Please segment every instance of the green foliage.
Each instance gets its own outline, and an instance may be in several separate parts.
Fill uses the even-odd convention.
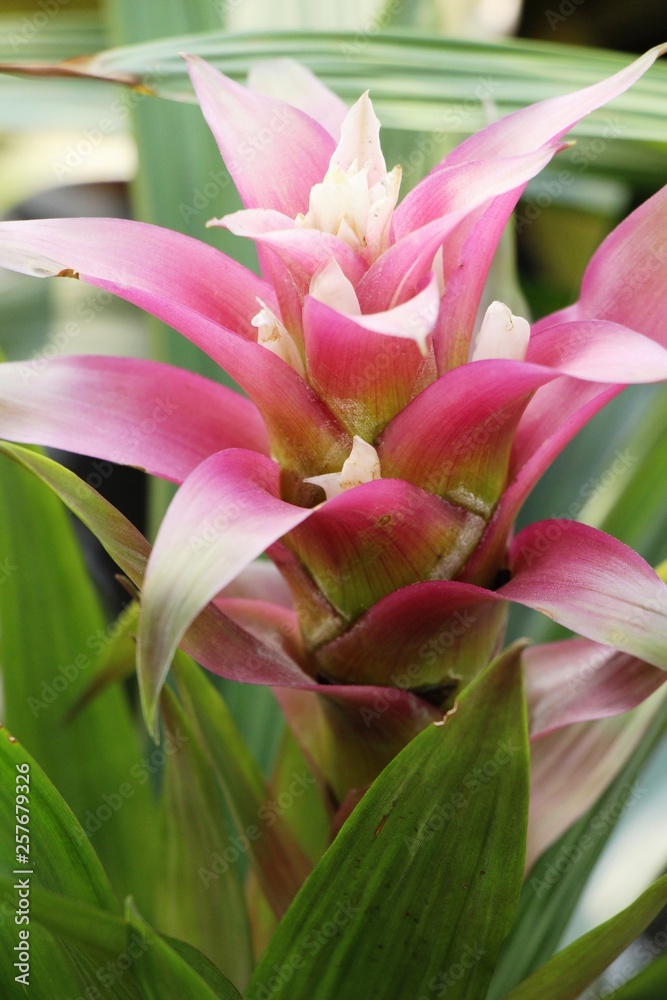
[[[132,776],[144,757],[143,743],[122,689],[107,690],[72,721],[67,718],[69,710],[96,674],[98,658],[112,642],[113,630],[106,624],[71,524],[61,504],[27,472],[2,455],[0,481],[0,560],[6,568],[0,584],[0,661],[3,673],[5,723],[44,767],[49,776],[88,831],[116,889],[122,894],[132,890],[143,903],[155,856],[152,842],[155,814],[150,788]],[[117,800],[119,786],[129,784],[132,790],[131,806],[113,810],[106,799]],[[34,452],[26,452],[35,462],[48,461]]]
[[[79,995],[84,992],[109,1000],[176,1000],[186,996],[195,1000],[239,1000],[239,994],[203,956],[188,945],[163,938],[148,926],[129,899],[124,916],[83,828],[36,762],[5,728],[0,731],[0,803],[3,815],[17,818],[16,839],[13,824],[3,829],[0,844],[0,895],[3,901],[0,922],[0,971],[10,999],[31,995],[43,1000]],[[30,955],[24,963],[21,954]]]
[[[522,891],[513,927],[499,960],[489,992],[488,1000],[503,1000],[509,990],[549,959],[554,953],[597,862],[625,809],[635,783],[644,767],[664,738],[667,722],[664,710],[657,714],[630,759],[590,809],[541,855],[528,874]]]
[[[528,979],[506,996],[506,1000],[576,1000],[582,990],[594,980],[641,932],[662,909],[667,901],[667,875],[649,888],[633,903],[620,913],[583,936],[561,951]]]
[[[373,783],[303,887],[266,950],[247,990],[248,1000],[288,997],[292,1000],[352,1000],[387,996],[388,983],[395,996],[414,997],[445,985],[449,997],[474,999],[484,995],[501,945],[511,925],[522,878],[528,798],[528,745],[518,648],[500,656],[466,692],[444,727],[431,726],[413,740]]]
[[[18,468],[0,455],[0,651],[7,725],[23,743],[10,742],[0,730],[0,812],[14,817],[16,764],[29,762],[31,778],[31,853],[40,860],[31,881],[31,998],[75,997],[93,986],[105,1000],[241,999],[216,966],[245,983],[252,964],[250,929],[288,912],[253,978],[250,999],[277,980],[272,995],[300,999],[430,995],[445,986],[449,997],[481,998],[491,978],[503,939],[509,934],[488,994],[489,1000],[576,997],[665,903],[664,879],[620,915],[552,957],[613,825],[542,897],[530,885],[590,833],[591,823],[631,785],[664,731],[657,719],[633,757],[596,805],[538,860],[519,898],[526,815],[526,725],[515,657],[507,656],[469,690],[443,730],[430,728],[402,752],[367,793],[288,910],[327,836],[329,814],[319,789],[310,789],[285,817],[257,826],[256,819],[303,761],[267,691],[224,684],[232,715],[212,681],[182,657],[175,666],[176,694],[164,692],[167,733],[187,737],[178,753],[161,752],[166,766],[146,768],[152,753],[120,687],[132,645],[132,620],[119,639],[104,618],[66,514],[26,469],[43,479],[84,521],[106,531],[112,553],[140,576],[148,549],[145,540],[86,485],[39,453],[9,446],[2,450],[27,468]],[[406,189],[461,137],[516,107],[597,81],[628,63],[629,57],[588,49],[515,41],[475,43],[386,31],[391,17],[379,14],[380,33],[350,19],[348,32],[325,31],[327,10],[312,14],[313,31],[257,31],[240,34],[219,29],[219,4],[107,0],[105,24],[97,13],[65,10],[17,44],[17,17],[0,17],[0,60],[59,60],[120,44],[87,64],[100,74],[134,73],[163,100],[97,80],[0,77],[0,127],[18,131],[48,127],[96,128],[116,100],[125,110],[120,133],[133,122],[141,166],[134,190],[136,216],[210,241],[253,267],[254,251],[222,230],[205,230],[206,219],[236,210],[240,203],[192,96],[179,51],[196,52],[239,79],[257,59],[291,56],[306,64],[350,102],[370,85],[391,156],[406,166]],[[532,518],[566,510],[575,488],[603,476],[617,446],[633,455],[628,472],[581,504],[580,517],[627,541],[655,561],[665,557],[662,493],[667,457],[664,398],[658,395],[642,410],[631,397],[614,405],[566,455],[526,513]],[[632,184],[648,189],[664,181],[667,154],[663,121],[667,65],[659,64],[612,106],[615,135],[608,143],[609,112],[594,113],[576,129],[584,156],[602,139],[605,146],[566,192],[573,205],[587,204],[590,190],[609,174],[621,182],[594,206],[601,230],[620,212]],[[14,981],[16,877],[12,826],[4,821],[0,829],[0,969],[11,998],[27,995]],[[48,295],[41,285],[26,301],[18,285],[2,297],[10,357],[26,356],[47,328]],[[223,378],[189,343],[155,323],[154,356]],[[667,981],[665,959],[658,960],[617,991],[618,1000],[662,999]],[[232,841],[243,846],[240,859],[206,887],[199,873]],[[469,784],[504,744],[518,749],[488,783]],[[152,493],[153,527],[165,508],[171,490],[162,483]],[[278,782],[269,788],[248,746],[269,774],[280,742]],[[258,892],[248,914],[245,903],[246,859]],[[118,900],[131,893],[158,931],[148,925],[130,900],[122,912]],[[549,278],[533,296],[538,312],[549,300]],[[553,168],[572,166],[566,153]],[[257,4],[268,18],[275,4]]]

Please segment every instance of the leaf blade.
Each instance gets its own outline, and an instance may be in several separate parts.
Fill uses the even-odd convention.
[[[643,893],[634,903],[606,922],[583,936],[561,951],[509,994],[505,1000],[576,1000],[582,990],[594,980],[641,932],[661,910],[667,900],[667,876],[664,876]]]
[[[519,650],[515,647],[499,658],[477,683],[468,688],[444,729],[430,727],[408,745],[371,787],[305,885],[276,932],[251,981],[247,1000],[263,997],[268,986],[274,996],[300,1000],[316,995],[322,1000],[385,996],[386,982],[391,981],[397,995],[416,995],[434,982],[443,985],[450,970],[464,962],[469,972],[463,979],[452,983],[448,996],[473,998],[482,995],[490,978],[498,949],[510,926],[520,886],[527,803],[527,734],[519,665]],[[436,834],[446,823],[449,853],[443,856]],[[502,748],[508,760],[490,764]],[[495,775],[484,784],[484,766]]]

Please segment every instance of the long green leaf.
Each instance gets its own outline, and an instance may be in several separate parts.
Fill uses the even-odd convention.
[[[142,935],[147,945],[143,960],[137,964],[137,977],[143,989],[143,1000],[186,1000],[242,1000],[241,996],[232,984],[227,980],[201,956],[193,956],[194,949],[179,946],[174,949],[169,940],[156,933],[148,926],[130,900],[126,908],[126,915],[130,926]]]
[[[101,907],[111,912],[118,909],[118,904],[97,858],[76,818],[34,759],[6,728],[0,728],[0,813],[4,818],[0,859],[0,872],[9,875],[18,870],[29,872],[28,881],[53,891],[65,892],[73,897]],[[23,830],[27,832],[19,842],[16,838]]]
[[[68,711],[89,683],[97,656],[111,643],[114,629],[107,627],[69,520],[60,503],[24,470],[0,455],[0,562],[6,568],[0,575],[0,659],[2,665],[6,723],[39,762],[83,824],[120,895],[131,890],[147,903],[146,888],[155,854],[151,844],[155,813],[149,786],[134,780],[133,771],[142,761],[143,749],[123,691],[110,689],[71,722],[67,720]],[[27,462],[50,462],[35,453],[25,452]],[[130,795],[122,796],[118,790],[127,784]]]
[[[102,916],[119,912],[118,904],[100,864],[75,816],[28,752],[5,728],[0,728],[0,814],[3,818],[0,843],[0,978],[3,983],[11,984],[12,996],[25,996],[29,990],[45,1000],[54,996],[53,988],[77,990],[87,982],[79,977],[73,964],[75,955],[71,948],[64,949],[46,929],[33,927],[35,900],[41,889],[67,894],[88,909],[95,907]],[[19,958],[27,941],[28,961]]]
[[[489,991],[488,1000],[502,1000],[510,990],[552,956],[568,924],[592,871],[619,819],[641,793],[636,784],[641,771],[663,739],[667,728],[664,706],[654,718],[632,756],[611,784],[588,811],[539,858],[526,878],[511,934],[505,945]]]
[[[501,114],[533,102],[591,84],[625,66],[633,57],[602,50],[523,40],[477,42],[410,35],[404,31],[384,32],[364,38],[362,46],[354,32],[268,32],[260,30],[239,35],[211,32],[133,45],[97,56],[92,64],[101,74],[122,72],[142,75],[150,71],[158,77],[155,90],[162,95],[184,97],[185,74],[178,52],[187,51],[204,57],[235,77],[245,73],[256,60],[289,56],[305,63],[346,98],[356,98],[372,79],[374,99],[387,126],[413,129],[443,129],[461,133],[470,132],[487,122],[476,90],[486,81],[491,87],[490,96]],[[667,74],[665,66],[657,66],[613,105],[625,138],[665,141],[661,121]],[[580,134],[600,134],[606,114],[598,112],[580,130]]]
[[[526,715],[522,690],[519,650],[515,647],[498,659],[462,696],[457,709],[443,728],[431,726],[408,745],[381,774],[358,805],[290,908],[263,956],[247,991],[247,1000],[288,997],[292,1000],[349,1000],[393,996],[412,997],[446,988],[448,997],[478,1000],[485,992],[501,944],[511,924],[521,882],[528,799],[528,756]]]
[[[455,138],[472,132],[488,123],[487,101],[491,100],[498,117],[533,102],[592,84],[626,66],[633,57],[598,49],[523,40],[478,42],[411,35],[404,31],[373,33],[298,31],[282,32],[259,30],[236,35],[213,30],[185,35],[161,22],[152,31],[178,36],[126,46],[90,58],[87,71],[101,75],[129,74],[160,96],[171,97],[180,102],[194,100],[179,53],[185,51],[202,56],[233,77],[242,78],[255,61],[286,57],[300,60],[350,102],[371,85],[374,102],[385,128],[431,133],[424,140]],[[610,107],[593,113],[575,128],[574,135],[605,139],[605,150],[587,157],[589,175],[612,170],[618,176],[638,177],[656,185],[663,182],[667,152],[663,123],[667,68],[658,64],[626,94],[617,98]],[[181,211],[180,227],[196,218],[202,206],[211,215],[220,213],[220,204],[226,204],[228,185],[222,174],[210,177],[220,172],[219,160],[211,166],[212,145],[187,180],[189,201],[170,202]],[[150,149],[162,150],[164,131],[154,134],[160,113],[151,108],[146,116],[142,106],[142,133]],[[126,0],[109,1],[134,18],[137,10]],[[413,151],[427,170],[427,157],[419,140]],[[179,152],[193,164],[188,143],[179,142]],[[168,193],[158,173],[152,190]],[[207,197],[201,185],[209,183],[220,190]],[[136,41],[137,35],[115,33],[116,40]],[[654,144],[637,157],[637,142]],[[79,81],[85,95],[92,94],[90,81]],[[195,127],[179,116],[180,129]],[[152,196],[142,188],[146,206]],[[192,148],[201,152],[199,136]]]
[[[243,986],[248,980],[252,966],[252,951],[242,875],[239,865],[228,859],[234,843],[218,788],[211,774],[210,762],[198,739],[196,731],[169,689],[162,693],[161,707],[166,730],[164,749],[165,778],[162,792],[163,814],[162,876],[157,885],[160,927],[170,934],[188,942],[213,960],[231,980]],[[235,858],[243,856],[236,850]]]
[[[45,129],[59,127],[65,129],[94,129],[107,114],[113,102],[118,101],[121,108],[128,102],[120,88],[111,84],[72,78],[45,81],[41,79],[21,78],[14,76],[0,76],[0,125],[3,129],[22,132],[31,129]]]
[[[191,660],[179,653],[174,662],[174,673],[185,709],[198,728],[207,753],[237,827],[237,836],[226,845],[233,855],[246,855],[255,870],[264,893],[278,916],[282,915],[309,873],[312,867],[283,816],[284,810],[273,802],[258,766],[242,740],[229,710],[209,679]],[[305,769],[300,774],[293,774],[292,802],[298,800],[316,782]],[[211,882],[218,878],[212,870],[209,874]]]
[[[667,993],[667,954],[663,954],[633,978],[623,984],[615,986],[613,996],[615,1000],[663,1000]],[[642,943],[639,950],[645,947]]]
[[[126,916],[111,914],[64,895],[36,888],[31,893],[31,946],[30,996],[37,996],[39,1000],[60,1000],[68,995],[64,989],[107,1000],[179,1000],[187,996],[188,1000],[240,1000],[240,994],[204,956],[183,942],[158,934],[146,924],[130,899],[126,905]],[[31,964],[41,958],[41,950],[35,955],[33,942],[46,930],[75,944],[78,975],[56,965],[48,969]],[[6,894],[11,888],[11,880],[0,875],[0,893]],[[25,990],[19,989],[11,996],[26,997]],[[57,959],[55,951],[49,958]]]
[[[614,917],[577,940],[555,956],[528,979],[507,995],[506,1000],[575,1000],[580,994],[642,931],[661,910],[667,901],[667,875],[655,883],[632,904]]]

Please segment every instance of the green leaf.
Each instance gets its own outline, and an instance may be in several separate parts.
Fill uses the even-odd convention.
[[[667,725],[664,710],[660,710],[653,720],[629,760],[594,805],[545,851],[532,868],[525,881],[512,931],[503,949],[488,996],[488,1000],[502,1000],[512,988],[552,956],[568,924],[593,869],[616,825],[635,795],[636,782],[641,771],[663,739]]]
[[[20,978],[25,976],[27,963],[20,963],[21,953],[14,950],[22,941],[18,936],[18,931],[26,928],[15,928],[13,920],[0,924],[0,975],[4,990],[3,997],[7,1000],[52,1000],[56,997],[71,998],[80,998],[83,984],[78,972],[61,946],[50,933],[39,924],[33,921],[30,928],[30,957],[28,978]],[[102,993],[103,1000],[115,1000]],[[0,887],[4,885],[4,880],[0,878]]]
[[[139,604],[133,600],[123,609],[110,630],[110,641],[108,647],[101,654],[95,663],[95,675],[70,710],[67,718],[72,718],[105,689],[111,685],[128,679],[135,674],[136,646],[135,642],[139,610]]]
[[[105,117],[114,101],[118,101],[121,107],[125,104],[124,92],[120,87],[92,80],[72,79],[49,79],[48,84],[42,79],[0,76],[0,125],[4,130],[21,131],[28,129],[69,128],[74,130],[91,129],[98,127],[101,118]]]
[[[31,755],[3,726],[0,731],[0,814],[5,817],[0,845],[0,873],[9,876],[17,870],[26,870],[30,884],[40,885],[49,890],[66,893],[78,899],[101,907],[111,912],[119,908],[108,880],[83,830],[72,812]],[[16,836],[25,829],[28,838],[17,843]]]
[[[101,956],[111,956],[123,950],[126,944],[127,926],[120,913],[120,907],[116,905],[113,911],[103,909],[62,892],[51,891],[31,884],[30,895],[30,921],[35,920],[69,941],[93,950]],[[0,891],[6,894],[12,890],[12,879],[3,874],[0,878]]]
[[[475,684],[466,689],[444,728],[431,726],[414,739],[389,765],[368,790],[288,911],[262,958],[246,995],[248,1000],[288,997],[292,1000],[353,1000],[386,996],[389,982],[394,996],[415,997],[446,987],[448,997],[479,1000],[484,994],[502,942],[510,927],[521,886],[528,802],[528,755],[526,715],[520,673],[520,647],[514,647],[497,659]]]
[[[240,994],[200,952],[183,942],[156,933],[141,917],[130,897],[126,904],[126,917],[108,913],[74,899],[35,887],[31,892],[30,946],[31,950],[30,996],[52,1000],[73,994],[89,991],[86,995],[107,1000],[182,1000],[239,1000]],[[47,971],[41,964],[43,948],[35,952],[35,939],[42,944],[47,927],[49,932],[76,946],[69,949],[77,970],[73,974],[51,936],[52,953],[49,958],[57,962]],[[6,895],[11,888],[11,880],[0,876],[0,893]],[[0,937],[0,948],[9,935],[3,933]],[[16,995],[23,998],[26,994],[21,990]],[[57,965],[60,956],[61,970]]]
[[[321,777],[304,790],[304,794],[294,799],[293,803],[285,815],[286,822],[294,832],[313,864],[318,861],[331,841],[331,826],[333,815],[332,803],[325,783]],[[276,764],[271,783],[275,798],[284,792],[291,795],[289,788],[293,783],[295,775],[309,776],[312,772],[304,752],[290,729],[286,727],[276,757]]]
[[[147,946],[141,961],[136,966],[137,977],[144,991],[143,1000],[206,1000],[242,1000],[241,995],[219,972],[216,977],[215,970],[200,956],[195,957],[196,967],[189,960],[194,949],[178,947],[178,952],[171,946],[171,942],[149,928],[130,899],[126,907],[126,916],[130,926],[142,935]]]
[[[612,995],[615,1000],[663,1000],[667,994],[667,954],[663,954],[625,984],[615,988]]]
[[[111,557],[135,583],[142,580],[151,546],[140,532],[114,507],[88,484],[66,468],[36,451],[6,442],[0,442],[0,452],[26,469],[48,486],[51,491],[95,534]]]
[[[186,941],[208,955],[233,982],[244,985],[249,977],[253,960],[242,873],[237,862],[242,855],[235,847],[220,793],[212,777],[209,759],[201,745],[196,731],[169,689],[163,689],[161,705],[166,732],[163,748],[165,759],[165,779],[162,794],[163,813],[162,876],[157,885],[157,911],[160,915],[160,927],[170,934]]]
[[[7,445],[0,457],[0,561],[7,570],[0,575],[0,647],[5,704],[3,717],[11,730],[42,766],[89,833],[113,883],[122,895],[131,889],[147,903],[147,885],[156,855],[151,843],[155,814],[150,788],[133,780],[132,771],[142,760],[143,747],[123,690],[107,690],[72,721],[67,721],[68,712],[94,676],[96,657],[112,642],[113,626],[107,627],[69,519],[58,500],[23,469],[6,460],[7,454],[36,471],[46,469],[70,483],[74,496],[82,484],[78,478],[37,453]],[[119,796],[118,789],[123,784],[131,785],[131,803]],[[123,808],[113,808],[108,802],[121,802]]]
[[[531,103],[591,84],[627,65],[633,56],[593,48],[516,39],[484,42],[420,36],[400,29],[369,35],[359,47],[356,33],[307,31],[271,32],[260,30],[241,34],[206,32],[132,45],[93,57],[90,68],[101,74],[112,73],[150,74],[158,94],[181,97],[190,91],[179,53],[185,51],[207,59],[227,73],[238,78],[257,60],[288,56],[303,62],[350,102],[372,83],[372,96],[382,122],[388,127],[470,133],[487,123],[486,112],[476,92],[485,81],[499,116]],[[665,143],[661,119],[667,76],[667,67],[658,65],[626,95],[614,102],[614,109],[623,140],[639,139]],[[601,135],[608,126],[608,112],[595,112],[578,131],[582,135]]]
[[[499,117],[526,105],[597,82],[628,64],[633,56],[587,47],[514,39],[481,42],[412,34],[403,29],[366,33],[360,41],[359,32],[267,31],[264,24],[257,30],[237,34],[220,31],[183,32],[210,27],[210,15],[187,16],[173,4],[155,7],[159,21],[143,19],[137,30],[137,8],[128,0],[110,0],[117,43],[142,41],[96,55],[79,67],[97,75],[134,74],[160,95],[180,101],[194,99],[180,55],[183,51],[201,56],[237,79],[245,76],[250,66],[258,60],[291,57],[303,62],[351,104],[368,86],[384,128],[430,133],[428,144],[472,133],[488,123],[488,110],[482,97],[491,100]],[[610,111],[605,108],[593,113],[575,128],[574,135],[605,139],[604,153],[590,157],[586,171],[591,175],[612,170],[619,177],[638,177],[655,186],[663,183],[667,151],[662,123],[667,80],[667,66],[659,64],[611,105],[616,139],[608,143]],[[195,120],[179,110],[163,122],[187,131],[187,140],[181,132],[157,131],[159,113],[142,103],[142,95],[133,90],[132,107],[137,103],[147,152],[146,168],[166,162],[160,155],[165,135],[182,134],[175,162],[171,201],[160,204],[153,198],[170,193],[159,173],[154,182],[139,180],[142,204],[157,211],[180,212],[178,229],[202,218],[200,205],[209,217],[222,214],[230,188],[209,140],[208,148]],[[88,80],[76,81],[86,99],[95,92]],[[428,170],[421,144],[414,144],[412,151]],[[202,192],[209,182],[219,188],[209,197]],[[638,156],[637,142],[651,144]],[[55,80],[48,87],[72,82]],[[162,37],[155,42],[156,27]]]
[[[594,980],[644,929],[662,909],[667,901],[667,876],[664,876],[643,893],[637,900],[623,911],[577,940],[553,957],[549,962],[507,995],[506,1000],[576,1000],[582,990]]]
[[[239,1000],[240,995],[234,986],[225,978],[217,967],[204,955],[186,942],[161,933],[160,938],[197,973],[206,985],[210,987],[221,1000]]]
[[[217,777],[228,808],[235,821],[238,836],[234,839],[242,845],[235,853],[247,856],[256,873],[265,896],[278,916],[282,915],[311,870],[311,864],[287,824],[281,807],[274,804],[258,767],[236,728],[230,712],[208,677],[188,658],[179,652],[175,659],[173,669],[185,710],[198,728],[202,745],[210,760],[211,769]],[[292,801],[298,801],[315,782],[305,766],[301,772],[290,775],[294,782]],[[229,848],[234,850],[230,837]]]
[[[25,942],[18,932],[29,930],[30,995],[49,1000],[55,996],[77,996],[84,983],[73,964],[74,953],[54,939],[46,928],[34,928],[35,906],[41,890],[67,894],[88,911],[95,908],[104,927],[106,917],[119,912],[119,907],[105,874],[78,821],[36,762],[5,728],[0,728],[0,814],[4,819],[0,833],[0,977],[4,983],[11,983],[15,996],[26,996],[21,985],[14,978],[26,970],[16,970],[13,964],[17,958],[15,948]]]

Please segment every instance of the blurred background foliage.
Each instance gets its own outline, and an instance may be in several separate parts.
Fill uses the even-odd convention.
[[[132,71],[168,101],[100,80],[27,77],[15,71],[0,75],[0,214],[12,219],[72,215],[137,217],[207,240],[253,267],[253,250],[219,228],[205,230],[205,220],[239,208],[238,197],[189,91],[177,52],[197,51],[240,78],[254,59],[285,54],[302,59],[349,101],[368,85],[377,101],[388,161],[401,161],[410,187],[457,141],[507,110],[602,78],[629,60],[605,49],[637,54],[667,39],[667,7],[659,0],[524,0],[344,0],[328,5],[302,0],[277,4],[264,0],[44,0],[28,3],[5,1],[0,8],[0,63],[51,63],[113,49],[99,64],[107,71]],[[131,686],[102,696],[117,699],[111,710],[95,700],[80,716],[74,736],[56,709],[31,718],[25,707],[27,674],[38,688],[128,601],[126,593],[114,582],[114,569],[88,536],[84,544],[93,589],[75,558],[70,523],[58,505],[1,458],[2,548],[33,569],[0,608],[0,652],[7,722],[41,761],[48,745],[49,775],[81,818],[129,764],[119,751],[109,764],[101,718],[112,710],[129,758],[143,752]],[[620,218],[667,181],[667,65],[658,64],[630,92],[577,128],[577,145],[528,186],[491,280],[496,294],[518,310],[522,302],[535,318],[574,300],[587,259]],[[621,538],[655,565],[667,558],[665,483],[667,479],[667,398],[662,387],[626,392],[594,420],[554,465],[526,504],[522,521],[561,515],[576,501],[580,518]],[[7,358],[44,363],[54,353],[105,353],[154,357],[224,379],[195,347],[128,305],[71,282],[43,282],[0,271],[0,348]],[[275,762],[295,755],[269,692],[222,682],[222,688],[240,731],[267,775]],[[172,490],[125,469],[102,475],[90,459],[59,455],[149,534],[154,533]],[[132,882],[148,917],[152,905],[146,883],[117,859],[137,830],[146,828],[155,803],[145,798],[98,846],[116,888]],[[80,738],[111,770],[75,782],[68,766]],[[560,634],[546,618],[517,612],[511,630],[544,641]],[[605,476],[618,450],[631,455],[626,475]],[[667,846],[653,843],[654,869],[664,867]],[[131,649],[120,652],[120,675],[130,670]],[[33,632],[56,640],[29,644]],[[73,683],[68,702],[87,685]],[[557,185],[564,169],[572,183]],[[64,553],[54,569],[54,548]]]

